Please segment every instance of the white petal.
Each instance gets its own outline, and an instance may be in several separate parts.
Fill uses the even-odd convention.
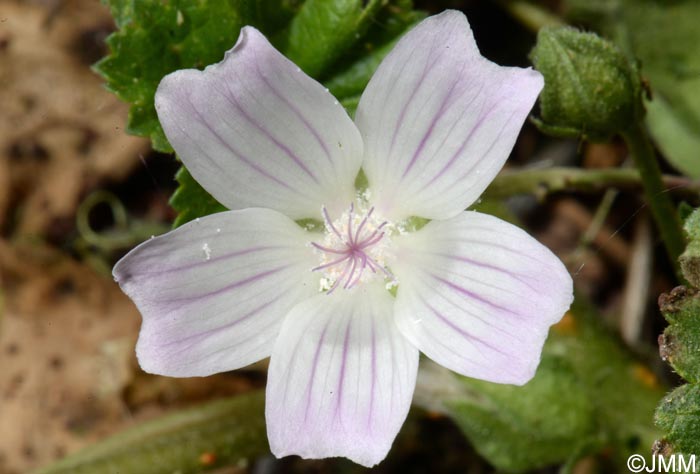
[[[365,144],[365,159],[363,166],[373,193],[373,199],[382,213],[396,220],[413,215],[427,218],[442,219],[454,216],[474,202],[502,167],[510,152],[524,121],[544,83],[539,73],[530,69],[501,67],[487,60],[480,55],[466,18],[461,12],[448,11],[423,21],[403,38],[381,64],[363,94],[355,117]]]
[[[263,209],[247,209],[220,213],[196,220],[166,234],[143,243],[118,262],[113,272],[122,289],[135,302],[144,318],[136,350],[141,367],[148,372],[172,376],[203,376],[242,367],[269,356],[285,314],[297,303],[318,292],[318,279],[310,270],[317,260],[307,245],[306,232],[288,218],[275,211]]]
[[[518,384],[526,383],[535,373],[549,328],[563,316],[573,300],[572,280],[562,262],[545,247],[521,229],[491,216],[474,212],[465,212],[447,221],[433,221],[417,232],[397,238],[398,256],[393,269],[399,280],[395,311],[398,326],[404,335],[431,359],[460,374],[494,382]]]
[[[408,412],[415,384],[419,352],[401,336],[394,324],[392,316],[393,298],[381,286],[363,285],[355,289],[339,291],[330,295],[321,295],[297,305],[286,318],[273,352],[268,374],[266,414],[270,447],[276,456],[296,454],[305,458],[346,457],[363,466],[372,466],[384,459]]]
[[[354,182],[361,163],[362,143],[359,133],[341,105],[317,82],[309,77],[272,47],[262,34],[252,27],[244,27],[237,42],[222,61],[203,70],[180,70],[166,76],[159,85],[155,100],[159,118],[169,141],[195,179],[220,202],[230,208],[265,207],[277,210],[293,218],[318,217],[322,203],[333,209],[346,207],[354,195]]]

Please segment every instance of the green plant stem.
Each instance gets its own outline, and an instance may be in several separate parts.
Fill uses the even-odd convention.
[[[679,280],[684,281],[680,271],[679,258],[685,247],[685,242],[680,218],[663,184],[661,172],[657,161],[653,147],[642,122],[637,122],[622,134],[637,167],[652,214],[661,234],[669,257]]]
[[[573,191],[594,193],[601,192],[611,188],[633,191],[638,191],[642,189],[642,179],[639,171],[633,168],[617,169],[585,169],[565,167],[554,167],[543,169],[505,170],[498,175],[484,193],[483,198],[500,199],[520,194],[533,194],[542,199],[548,194],[563,191]],[[694,180],[683,177],[666,175],[661,177],[664,189],[682,197],[696,198],[700,190],[700,180]]]
[[[497,3],[515,19],[531,31],[535,33],[541,28],[548,26],[562,26],[566,24],[562,19],[549,11],[537,5],[527,1],[517,0],[498,0]]]

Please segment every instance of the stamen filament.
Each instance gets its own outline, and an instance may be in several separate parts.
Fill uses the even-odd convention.
[[[347,272],[348,269],[350,264],[349,260],[345,267],[342,274],[338,277],[332,286],[328,291],[327,294],[330,295],[338,286]]]
[[[312,271],[316,271],[331,267],[340,263],[341,263],[351,257],[351,255],[347,255],[343,257],[325,264],[312,268]]]
[[[319,266],[314,267],[311,271],[319,271],[324,270],[327,276],[323,289],[327,288],[327,294],[332,294],[341,284],[344,289],[350,289],[365,280],[364,276],[367,269],[376,275],[379,269],[389,278],[395,281],[393,274],[384,267],[381,251],[382,247],[376,247],[387,235],[386,227],[389,221],[384,221],[378,224],[379,219],[372,219],[375,207],[371,207],[361,219],[355,215],[355,204],[351,203],[348,212],[335,222],[331,221],[327,208],[323,205],[322,212],[326,228],[326,239],[323,245],[318,243],[312,243],[313,247],[326,255]]]
[[[344,250],[335,249],[328,247],[323,246],[312,241],[311,245],[325,253],[330,253],[344,255],[348,252],[345,248]]]
[[[351,270],[347,277],[346,282],[344,286],[345,289],[348,289],[352,278],[355,272],[357,264],[357,259],[353,257],[352,261],[352,265]]]
[[[374,207],[371,207],[367,214],[361,222],[355,234],[355,241],[359,240],[359,236],[362,230],[374,211]]]
[[[358,248],[363,249],[373,245],[378,242],[384,237],[385,234],[386,233],[382,232],[373,239],[372,240],[364,241]]]
[[[325,206],[323,206],[322,209],[322,213],[326,224],[337,236],[339,238],[345,242],[339,231],[336,229],[329,217],[327,210]]]

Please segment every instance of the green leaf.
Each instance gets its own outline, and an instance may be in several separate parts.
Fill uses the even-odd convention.
[[[550,332],[536,376],[523,387],[494,384],[459,376],[445,370],[430,371],[424,365],[416,400],[430,408],[443,411],[454,419],[480,454],[501,471],[520,472],[575,460],[582,455],[603,452],[623,471],[627,457],[634,453],[645,453],[659,434],[652,425],[652,417],[657,403],[664,393],[662,388],[652,373],[623,349],[615,336],[600,324],[600,315],[578,297],[569,313]]]
[[[171,206],[179,213],[173,225],[177,227],[196,218],[215,213],[227,210],[227,208],[221,204],[201,187],[194,179],[185,167],[181,167],[176,176],[179,187],[172,196],[170,200]]]
[[[674,369],[679,375],[689,382],[696,383],[700,382],[700,291],[680,286],[676,288],[669,293],[661,295],[659,299],[659,305],[662,313],[669,323],[663,334],[659,339],[661,355]]]
[[[663,154],[673,166],[687,176],[694,178],[700,178],[700,134],[693,131],[671,107],[659,93],[652,101],[647,102],[647,125],[654,141]]]
[[[687,384],[677,388],[666,396],[660,403],[655,416],[655,420],[658,425],[667,434],[661,445],[670,445],[670,451],[675,453],[696,454],[700,453],[700,384]]]
[[[307,0],[291,22],[287,39],[282,49],[285,55],[312,77],[320,78],[345,53],[364,35],[384,2],[380,0]]]
[[[582,448],[581,443],[594,438],[596,430],[594,407],[587,395],[585,388],[574,375],[572,369],[558,358],[547,358],[542,361],[538,376],[525,388],[513,386],[502,386],[474,380],[467,383],[469,388],[474,391],[473,396],[450,402],[449,408],[458,424],[483,456],[488,459],[500,469],[507,471],[522,471],[562,462]]]
[[[115,1],[103,0],[103,2],[108,4],[111,14],[115,21],[117,28],[123,28],[130,20],[133,16],[134,12],[134,4],[135,0],[129,0]]]
[[[689,241],[686,249],[679,259],[682,272],[687,281],[696,288],[700,289],[700,209],[695,209],[685,220],[684,225],[684,229],[688,237]]]
[[[361,45],[357,46],[350,54],[353,60],[324,81],[330,92],[342,101],[361,95],[374,72],[387,54],[391,51],[402,35],[413,27],[425,17],[423,13],[410,10],[398,10],[386,19],[378,20],[383,27],[381,34],[371,35],[363,40]]]
[[[264,393],[257,391],[229,399],[212,402],[175,413],[140,425],[100,442],[45,468],[38,470],[34,474],[102,474],[109,473],[132,474],[187,474],[200,472],[206,468],[248,463],[250,459],[268,452],[264,416]]]
[[[132,134],[151,137],[154,149],[165,152],[172,151],[159,124],[154,105],[154,94],[162,77],[175,70],[186,68],[201,68],[222,59],[223,53],[233,45],[237,39],[240,28],[250,21],[248,2],[243,0],[174,0],[170,1],[138,0],[112,0],[110,4],[111,10],[120,29],[107,39],[111,53],[95,65],[95,70],[105,78],[108,88],[124,101],[131,103],[127,130]]]
[[[654,446],[663,455],[677,453],[700,454],[700,383],[700,209],[696,209],[685,219],[684,228],[689,240],[686,250],[679,259],[684,276],[695,288],[680,286],[659,297],[659,308],[669,324],[659,339],[659,350],[662,358],[669,363],[678,374],[689,383],[676,389],[664,398],[657,408],[655,420],[657,424],[665,433],[665,437]]]
[[[284,30],[303,5],[306,0],[248,0],[251,12],[252,20],[250,24],[271,35],[277,32]]]
[[[655,116],[651,116],[648,122],[657,143],[669,160],[675,167],[692,177],[700,177],[700,155],[697,150],[700,143],[700,51],[700,32],[697,21],[700,16],[700,3],[694,0],[670,2],[625,0],[626,36],[631,51],[642,61],[644,73],[648,78],[657,102],[669,106],[659,115],[660,107],[654,106],[650,109]],[[664,118],[674,124],[673,129],[664,122]]]

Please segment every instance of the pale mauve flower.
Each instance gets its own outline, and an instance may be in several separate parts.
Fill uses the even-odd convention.
[[[268,435],[272,452],[278,456],[297,454],[306,458],[342,456],[369,467],[384,459],[410,408],[420,352],[457,373],[494,382],[524,385],[534,375],[549,326],[559,320],[572,302],[572,281],[564,266],[550,251],[520,229],[494,217],[463,210],[475,201],[502,167],[544,82],[540,74],[530,69],[501,67],[481,57],[464,14],[449,11],[425,20],[406,35],[380,65],[361,98],[354,122],[331,94],[273,48],[259,31],[247,26],[222,62],[200,70],[180,70],[163,78],[156,95],[156,109],[168,139],[194,178],[231,211],[204,217],[138,246],[115,266],[114,276],[142,313],[143,322],[136,350],[143,370],[172,377],[201,376],[236,369],[270,356],[266,405]],[[320,230],[305,229],[294,221],[313,218],[325,223]],[[354,184],[362,167],[369,187],[359,194]],[[419,230],[410,229],[415,216],[431,220]]]

